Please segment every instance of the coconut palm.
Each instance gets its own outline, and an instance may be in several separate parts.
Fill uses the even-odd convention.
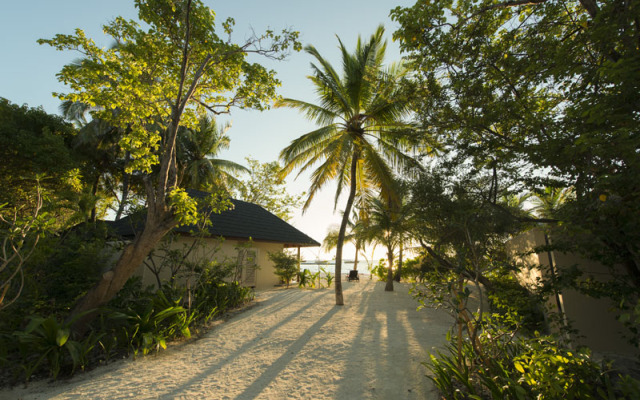
[[[408,135],[402,133],[407,127],[401,120],[409,111],[408,105],[397,84],[408,70],[401,64],[393,64],[386,68],[382,66],[387,42],[382,39],[384,30],[381,25],[366,43],[358,38],[355,51],[350,54],[338,37],[341,52],[343,72],[341,77],[327,60],[312,46],[306,46],[305,51],[314,57],[318,64],[312,64],[313,75],[309,77],[318,96],[318,104],[291,99],[283,99],[276,106],[296,108],[321,127],[294,140],[280,155],[285,165],[283,171],[286,175],[298,167],[301,173],[320,163],[311,175],[311,186],[303,211],[308,208],[316,193],[331,180],[337,180],[336,204],[343,189],[349,185],[349,192],[340,227],[336,249],[335,278],[336,305],[344,305],[341,281],[342,252],[347,224],[357,191],[365,190],[365,183],[379,189],[384,196],[393,195],[395,188],[392,167],[416,162],[402,151]]]
[[[345,237],[344,240],[352,243],[355,247],[354,264],[353,269],[357,271],[360,251],[365,251],[365,244],[363,238],[358,233],[357,228],[366,224],[363,213],[364,209],[354,207],[351,218],[348,220],[347,225],[348,233],[345,233]],[[336,248],[338,241],[339,233],[339,229],[335,228],[328,231],[323,241],[322,246],[327,252]]]
[[[247,168],[234,162],[214,158],[223,150],[229,148],[230,140],[226,133],[230,127],[229,123],[219,128],[214,118],[204,117],[199,120],[197,129],[192,129],[181,128],[177,137],[177,160],[181,179],[180,186],[208,191],[221,189],[231,193],[231,189],[240,187],[242,183],[237,179],[236,175],[250,172]]]
[[[531,199],[534,206],[532,210],[537,215],[542,218],[555,218],[558,211],[562,206],[574,197],[574,191],[572,187],[566,188],[546,187],[542,193],[535,193]]]
[[[115,181],[126,180],[127,184],[125,188],[128,189],[128,175],[125,171],[126,165],[122,165],[122,150],[118,144],[123,132],[100,119],[87,119],[87,115],[94,109],[87,104],[80,102],[65,101],[58,107],[65,119],[73,123],[78,129],[78,135],[74,138],[73,146],[83,161],[82,175],[89,184],[84,190],[78,202],[81,215],[89,216],[90,221],[95,221],[97,217],[97,209],[98,203],[106,199],[109,195],[105,188],[115,185]],[[121,204],[126,201],[126,195],[124,195]],[[117,213],[116,219],[120,218],[121,212]],[[120,180],[120,174],[124,178]]]
[[[408,206],[388,196],[386,200],[377,199],[373,199],[369,212],[369,217],[366,225],[357,228],[359,236],[364,243],[376,242],[385,246],[387,250],[388,271],[385,291],[394,291],[393,283],[394,279],[393,269],[395,253],[396,250],[400,250],[399,269],[402,262],[402,254],[403,246],[407,238],[407,227],[409,210]]]

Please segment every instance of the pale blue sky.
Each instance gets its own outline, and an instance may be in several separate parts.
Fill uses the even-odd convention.
[[[117,16],[134,19],[138,16],[132,0],[28,0],[14,1],[2,0],[0,18],[0,95],[17,104],[27,104],[32,107],[41,106],[49,113],[58,113],[59,100],[52,97],[51,92],[66,92],[55,76],[62,66],[78,58],[78,54],[56,51],[46,45],[40,46],[35,41],[40,38],[49,38],[58,33],[73,33],[75,28],[80,28],[100,45],[107,46],[111,43],[102,33],[101,26]],[[368,37],[380,23],[385,26],[389,43],[387,61],[399,60],[400,53],[390,37],[397,26],[388,17],[390,10],[397,6],[410,6],[415,0],[327,0],[323,1],[299,0],[274,0],[270,1],[248,0],[222,1],[204,0],[205,4],[215,10],[219,24],[228,17],[233,17],[236,22],[233,38],[239,43],[254,30],[259,33],[268,27],[272,29],[292,28],[300,32],[303,44],[312,44],[338,68],[339,64],[336,35],[340,37],[350,50],[354,47],[358,34]],[[229,118],[232,122],[230,150],[219,156],[241,163],[248,155],[263,162],[276,160],[280,151],[293,139],[315,128],[294,110],[278,109],[261,112],[234,110]],[[310,84],[306,77],[310,72],[311,57],[303,52],[292,54],[287,61],[263,63],[277,71],[282,84],[280,92],[283,96],[314,102],[315,98]],[[333,213],[333,201],[334,187],[327,187],[316,199],[304,216],[296,215],[293,224],[318,241],[322,241],[330,224],[339,224],[339,215]],[[290,192],[297,193],[306,190],[309,184],[308,178],[303,176],[294,181],[293,176],[289,180]],[[315,259],[317,251],[306,251],[306,259]],[[353,250],[345,249],[345,257],[351,258]],[[345,197],[339,202],[338,209],[344,207]]]

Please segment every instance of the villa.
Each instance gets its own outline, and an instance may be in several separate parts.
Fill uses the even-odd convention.
[[[190,258],[201,257],[212,257],[221,262],[231,261],[237,264],[233,279],[241,282],[241,284],[259,289],[267,289],[279,284],[281,279],[274,274],[273,264],[268,257],[268,253],[280,251],[287,248],[297,248],[299,258],[301,247],[319,247],[319,243],[280,218],[258,205],[243,201],[232,199],[233,208],[219,214],[213,213],[209,217],[211,222],[203,239],[205,245],[190,254]],[[142,229],[143,220],[127,217],[116,221],[108,222],[113,234],[125,242],[133,240],[136,232]],[[176,234],[177,240],[171,243],[171,249],[188,248],[194,240],[194,233],[199,232],[199,228],[192,225],[175,227],[172,232]],[[141,265],[136,274],[142,277],[143,285],[157,285],[156,276],[147,266]],[[190,189],[186,192],[193,198],[205,199],[210,193]],[[158,255],[152,257],[149,264],[159,265]],[[161,272],[163,280],[171,276],[168,269]]]

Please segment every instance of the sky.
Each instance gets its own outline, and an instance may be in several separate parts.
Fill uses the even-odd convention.
[[[72,34],[79,27],[100,46],[107,47],[112,43],[102,32],[102,26],[119,15],[129,19],[138,19],[133,0],[30,0],[12,1],[2,0],[0,21],[0,95],[13,103],[33,107],[42,106],[48,113],[57,114],[60,101],[52,96],[52,92],[68,92],[67,88],[57,81],[56,75],[64,65],[80,57],[78,53],[57,51],[46,45],[37,45],[37,39],[50,38],[59,33]],[[232,39],[240,43],[254,31],[258,33],[270,28],[277,31],[287,27],[299,31],[303,45],[311,44],[338,69],[340,62],[337,34],[349,50],[354,50],[358,34],[367,39],[381,23],[385,26],[388,41],[387,62],[398,61],[401,57],[397,43],[393,42],[391,36],[398,26],[389,17],[390,10],[398,6],[411,6],[416,0],[328,0],[322,1],[300,0],[239,0],[229,1],[203,0],[206,5],[215,11],[218,26],[228,17],[233,17],[236,22]],[[277,161],[280,151],[293,140],[316,127],[295,110],[285,109],[272,109],[263,112],[239,110],[233,110],[228,119],[233,127],[227,132],[231,139],[230,149],[220,154],[219,158],[231,160],[246,165],[245,157],[251,157],[262,162]],[[346,202],[346,194],[339,200],[336,213],[334,209],[335,186],[326,186],[303,215],[299,209],[291,223],[297,228],[321,243],[329,228],[338,225]],[[315,103],[316,98],[309,80],[311,56],[303,52],[291,54],[286,61],[278,62],[265,60],[262,64],[276,71],[282,83],[279,92],[282,96]],[[289,193],[301,193],[309,188],[309,175],[295,177],[295,173],[286,180]],[[317,248],[303,249],[303,257],[308,260],[332,257]],[[345,258],[353,258],[354,247],[345,246]],[[381,248],[374,255],[375,259],[385,257]]]

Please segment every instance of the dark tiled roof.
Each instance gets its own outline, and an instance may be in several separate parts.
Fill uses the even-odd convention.
[[[210,218],[211,224],[208,228],[210,234],[214,237],[222,236],[228,239],[246,239],[251,238],[255,241],[282,243],[289,246],[313,247],[321,245],[316,241],[291,225],[258,205],[239,200],[231,199],[234,208],[218,214],[212,213]],[[136,231],[142,229],[143,223],[143,218],[139,218],[136,223],[135,217],[128,217],[108,222],[114,234],[123,237],[133,237]],[[175,228],[174,232],[187,233],[197,230],[195,226],[188,225]],[[188,194],[194,198],[206,198],[209,193],[188,189]]]

